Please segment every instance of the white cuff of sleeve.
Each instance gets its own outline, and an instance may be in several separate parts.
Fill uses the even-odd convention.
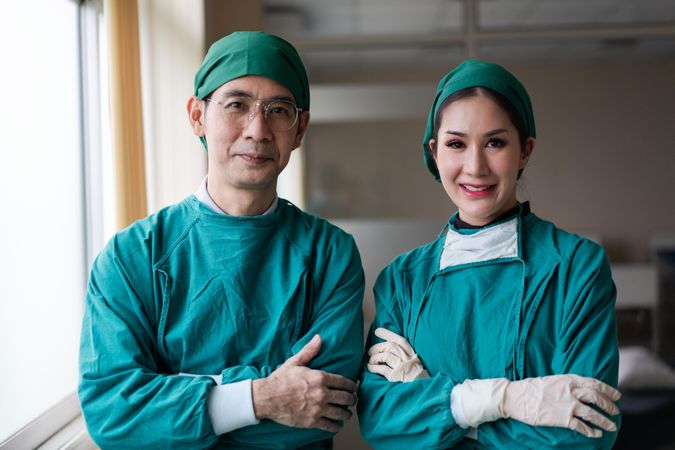
[[[217,435],[223,434],[246,426],[258,424],[259,420],[255,417],[252,398],[252,381],[251,379],[233,383],[217,385],[210,390],[207,401],[208,412],[211,419],[214,430]]]
[[[463,385],[459,384],[454,386],[451,392],[451,411],[456,423],[463,429],[469,428],[469,425],[466,420],[462,411],[461,405],[462,389]]]
[[[189,376],[194,377],[207,376],[211,378],[219,385],[222,383],[222,376],[221,374],[215,375],[203,375],[187,373],[180,372],[178,375],[181,376]]]

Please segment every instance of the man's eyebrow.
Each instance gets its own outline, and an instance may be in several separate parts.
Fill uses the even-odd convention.
[[[271,100],[280,100],[290,102],[295,104],[295,100],[291,97],[284,95],[277,95],[279,96],[275,96],[268,99]]]
[[[253,96],[249,93],[245,91],[239,90],[233,89],[235,90],[229,90],[224,92],[223,94],[223,98],[232,97],[243,97],[252,98]]]
[[[242,90],[235,89],[231,90],[223,92],[222,98],[238,97],[245,98],[253,98],[253,96],[248,92]],[[293,98],[282,94],[283,95],[279,95],[263,99],[263,100],[267,101],[271,101],[280,100],[287,101],[292,103],[296,103]]]

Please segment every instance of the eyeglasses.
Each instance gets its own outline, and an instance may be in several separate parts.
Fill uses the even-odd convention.
[[[223,102],[208,98],[206,100],[221,106],[230,125],[234,126],[243,127],[254,118],[259,105],[263,107],[263,116],[267,124],[272,131],[280,132],[289,130],[297,123],[299,112],[303,111],[290,101],[284,100],[274,100],[267,102],[257,99],[242,97],[232,97]]]

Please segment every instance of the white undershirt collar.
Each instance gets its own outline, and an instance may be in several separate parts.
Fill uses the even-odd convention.
[[[497,259],[518,257],[518,216],[497,225],[487,227],[471,234],[462,234],[449,227],[447,233],[441,258],[439,270],[458,265],[488,261]]]
[[[194,195],[203,204],[216,213],[227,215],[215,202],[209,194],[207,188],[207,176],[205,176]],[[276,210],[279,200],[278,196],[275,195],[275,197],[272,203],[268,209],[260,215],[267,215],[272,213]]]

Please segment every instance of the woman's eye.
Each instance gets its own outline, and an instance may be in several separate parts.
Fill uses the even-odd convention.
[[[460,149],[462,149],[464,146],[462,142],[460,141],[453,140],[446,143],[446,147],[457,150]]]
[[[494,138],[495,139],[490,139],[487,144],[487,147],[495,148],[499,148],[503,147],[505,143],[504,142],[502,139]]]

